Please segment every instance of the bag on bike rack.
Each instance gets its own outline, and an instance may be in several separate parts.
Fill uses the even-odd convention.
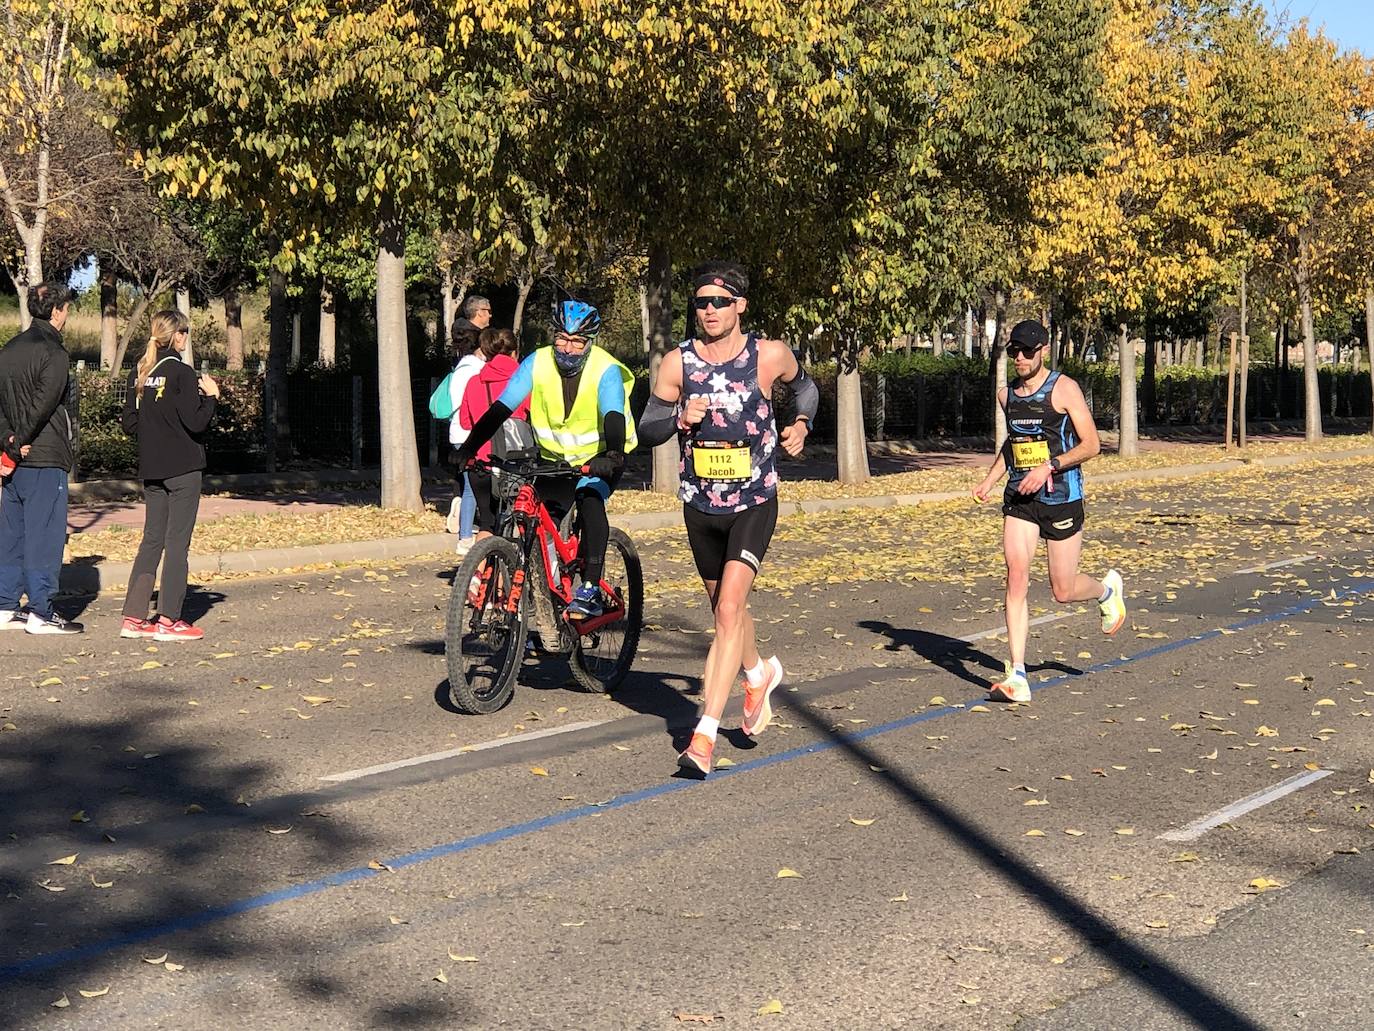
[[[491,440],[491,452],[493,459],[504,462],[526,462],[538,459],[540,451],[531,426],[528,422],[514,418],[508,418],[500,427]]]

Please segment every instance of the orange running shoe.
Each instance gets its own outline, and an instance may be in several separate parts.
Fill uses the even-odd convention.
[[[768,669],[767,679],[760,685],[754,687],[745,677],[745,692],[741,730],[750,737],[756,737],[766,729],[771,721],[772,715],[770,700],[772,692],[780,685],[784,677],[784,671],[777,657],[773,656],[765,662]]]
[[[679,755],[678,760],[679,768],[693,772],[705,777],[711,770],[714,742],[704,734],[694,732],[688,748]]]

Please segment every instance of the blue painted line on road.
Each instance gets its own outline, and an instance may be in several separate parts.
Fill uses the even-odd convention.
[[[712,782],[840,748],[846,742],[863,741],[968,710],[951,706],[921,712],[890,722],[839,735],[840,740],[822,740],[716,771],[708,781],[678,779],[617,797],[600,805],[588,805],[420,850],[386,861],[386,866],[396,870],[482,848]],[[165,921],[140,927],[89,944],[42,954],[0,967],[0,983],[76,963],[171,934],[194,930],[226,919],[378,876],[383,872],[364,865]],[[1374,593],[1374,580],[1362,580],[1328,597],[1312,599],[1273,613],[1258,615],[1240,622],[1149,648],[1133,655],[1111,659],[1072,674],[1064,674],[1036,683],[1033,692],[1214,640],[1229,632],[1239,632],[1304,614],[1320,606]]]

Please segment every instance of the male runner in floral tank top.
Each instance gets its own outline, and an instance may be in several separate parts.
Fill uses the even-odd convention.
[[[748,276],[738,264],[712,261],[695,272],[693,303],[700,335],[664,356],[649,403],[639,423],[639,439],[656,446],[676,434],[681,442],[680,489],[689,544],[713,610],[716,630],[705,668],[703,712],[688,746],[679,757],[679,766],[702,776],[709,772],[720,719],[740,669],[746,674],[742,730],[751,737],[762,733],[772,719],[770,696],[783,680],[783,669],[776,656],[764,661],[759,654],[747,602],[777,521],[777,447],[795,457],[800,455],[817,407],[818,391],[785,343],[744,334],[739,321],[747,306]],[[797,418],[779,433],[774,417],[772,389],[779,379],[790,386],[797,398]]]

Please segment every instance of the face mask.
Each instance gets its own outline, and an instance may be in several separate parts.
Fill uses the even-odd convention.
[[[569,354],[555,348],[554,353],[555,361],[560,373],[566,377],[570,377],[580,372],[586,362],[590,352],[590,347],[579,354]]]

